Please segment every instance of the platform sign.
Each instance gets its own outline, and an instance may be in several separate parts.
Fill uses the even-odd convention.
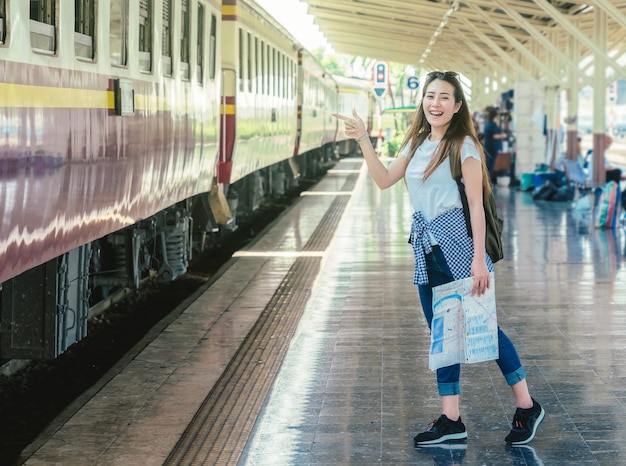
[[[379,97],[382,97],[386,92],[389,86],[389,78],[388,63],[381,61],[377,61],[374,66],[374,86],[373,86],[375,94]]]

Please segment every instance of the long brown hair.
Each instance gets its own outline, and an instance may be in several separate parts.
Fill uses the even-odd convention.
[[[470,111],[457,73],[448,71],[435,71],[427,74],[422,93],[422,99],[416,111],[415,117],[399,150],[403,150],[410,142],[409,159],[413,156],[416,150],[425,140],[431,132],[431,126],[426,117],[423,106],[423,99],[431,83],[437,79],[450,83],[454,89],[455,103],[461,103],[460,109],[453,116],[435,155],[430,161],[425,170],[424,179],[427,179],[448,156],[452,157],[450,161],[452,168],[460,165],[460,158],[461,148],[466,137],[470,137],[475,144],[481,158],[482,172],[483,196],[486,197],[491,191],[488,172],[486,167],[484,151],[476,135]]]

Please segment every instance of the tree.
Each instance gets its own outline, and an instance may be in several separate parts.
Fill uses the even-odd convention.
[[[338,60],[336,55],[325,54],[325,51],[323,47],[319,47],[313,51],[313,55],[318,59],[326,71],[332,74],[343,76],[346,76],[346,71],[345,67],[340,64]]]

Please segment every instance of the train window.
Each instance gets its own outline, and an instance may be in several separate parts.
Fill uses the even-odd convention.
[[[280,53],[278,50],[274,50],[274,94],[277,98],[280,94]]]
[[[280,96],[280,52],[274,49],[274,96]]]
[[[198,2],[198,35],[196,39],[196,75],[199,83],[202,83],[204,62],[204,6]]]
[[[272,60],[271,48],[269,44],[267,44],[267,51],[266,49],[267,57],[267,92],[266,92],[268,96],[272,94],[273,83],[272,68],[273,67]]]
[[[278,62],[278,84],[277,95],[282,98],[283,78],[283,67],[284,63],[283,59],[283,55],[281,52],[277,52]]]
[[[210,43],[210,64],[209,75],[211,80],[215,79],[216,75],[217,45],[217,20],[215,15],[211,15],[211,20]]]
[[[272,48],[272,74],[271,72],[272,80],[272,90],[271,95],[276,96],[277,94],[277,64],[276,49]]]
[[[5,4],[5,0],[0,0],[0,43],[4,43],[5,41],[5,32],[6,28],[5,27],[6,13]]]
[[[190,47],[190,14],[188,0],[182,0],[181,5],[181,29],[180,58],[181,62],[180,65],[183,78],[188,79],[189,75]]]
[[[56,0],[30,0],[30,39],[32,48],[41,51],[54,52],[56,48],[55,38]]]
[[[288,70],[286,78],[287,80],[287,88],[288,98],[292,98],[293,88],[292,90],[293,82],[292,78],[293,74],[293,60],[289,59],[288,62]]]
[[[296,80],[295,82],[296,72],[296,65],[294,61],[292,59],[291,64],[291,71],[289,80],[290,82],[290,98],[293,99],[295,95],[295,88]]]
[[[278,52],[278,97],[284,97],[283,90],[283,75],[285,72],[285,57],[282,53]]]
[[[266,92],[266,60],[265,45],[264,41],[261,41],[261,58],[260,56],[261,62],[261,83],[260,94],[265,94]]]
[[[248,89],[250,91],[252,91],[253,63],[252,36],[248,31],[247,36],[247,67]]]
[[[281,89],[281,54],[278,50],[276,53],[276,61],[277,59],[276,67],[277,71],[276,78],[276,96],[280,97]]]
[[[90,59],[94,59],[94,54],[95,0],[75,0],[75,23],[74,46],[76,56]]]
[[[198,82],[201,83],[203,82],[203,75],[204,53],[204,36],[205,32],[204,25],[204,7],[202,4],[198,4],[198,14],[197,29],[196,60],[196,73]]]
[[[164,75],[168,76],[172,76],[172,40],[171,36],[172,14],[172,0],[163,0],[162,17],[162,66]]]
[[[283,86],[282,93],[282,97],[287,97],[287,58],[284,54],[283,57],[283,62],[282,73],[281,77]]]
[[[238,54],[239,64],[238,69],[239,67],[239,90],[244,92],[244,78],[245,74],[244,65],[244,48],[243,35],[243,31],[240,27],[239,32],[239,50]]]
[[[254,43],[255,43],[254,47],[255,53],[254,62],[255,60],[255,67],[254,65],[255,71],[254,79],[255,81],[255,92],[258,93],[260,92],[260,84],[259,80],[260,76],[259,53],[259,41],[258,37],[255,37]]]
[[[276,68],[275,95],[279,97],[280,97],[281,89],[281,53],[278,51],[276,51]]]
[[[292,85],[293,65],[293,61],[290,59],[288,59],[287,68],[286,80],[287,82],[287,98],[291,100],[292,94]]]
[[[128,0],[110,0],[110,29],[109,34],[110,60],[112,65],[123,66],[127,65],[128,24]]]
[[[291,84],[291,98],[295,98],[296,94],[297,80],[297,64],[296,62],[292,60],[292,66],[290,78]]]
[[[293,60],[289,60],[289,69],[287,75],[287,96],[290,100],[293,96]]]
[[[272,66],[272,62],[271,49],[269,45],[267,45],[266,50],[266,54],[265,61],[266,59],[265,78],[266,82],[265,86],[265,95],[271,95],[272,91],[272,78],[271,74]]]
[[[139,48],[138,52],[139,58],[139,66],[142,71],[149,72],[152,68],[152,51],[153,43],[152,39],[153,21],[153,0],[140,0],[139,5]]]

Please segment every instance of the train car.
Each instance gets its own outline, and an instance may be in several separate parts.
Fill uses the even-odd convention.
[[[237,0],[224,0],[222,55],[223,86],[224,90],[222,110],[224,142],[218,164],[218,183],[226,188],[228,199],[235,199],[237,207],[225,215],[235,217],[237,209],[253,210],[257,208],[263,196],[268,194],[279,196],[295,183],[299,172],[292,159],[296,143],[297,103],[296,90],[298,45],[290,34],[254,2]]]
[[[301,173],[324,170],[327,153],[333,153],[336,124],[329,115],[336,109],[337,91],[335,82],[284,29],[251,0],[78,0],[72,3],[58,0],[0,0],[0,203],[3,215],[0,230],[0,360],[54,358],[87,335],[87,323],[95,308],[113,300],[120,290],[137,289],[148,276],[169,282],[184,273],[194,251],[201,250],[212,238],[236,228],[236,213],[254,211],[263,197],[278,196],[297,183]]]
[[[364,119],[368,131],[371,135],[373,124],[373,115],[376,108],[376,101],[371,80],[333,75],[338,87],[338,113],[348,115],[352,114],[353,108]],[[336,138],[337,148],[340,156],[348,156],[359,152],[359,145],[351,138],[345,135],[342,124],[338,129]]]
[[[53,358],[86,335],[89,307],[108,296],[113,289],[135,286],[153,271],[168,281],[185,272],[192,248],[192,209],[201,194],[212,192],[219,138],[220,48],[221,5],[215,1],[125,0],[63,2],[56,0],[0,0],[1,43],[0,48],[0,200],[3,222],[0,228],[0,280],[2,287],[0,358]]]
[[[334,144],[337,132],[338,122],[332,115],[337,109],[338,99],[337,84],[331,74],[327,73],[317,59],[305,49],[301,48],[298,52],[298,81],[297,85],[298,93],[298,137],[296,154],[302,154],[317,148],[322,148],[321,158],[334,157]]]
[[[264,196],[276,197],[297,184],[300,176],[314,177],[320,174],[332,159],[323,155],[333,153],[335,132],[328,127],[337,97],[336,87],[322,67],[288,32],[252,0],[224,0],[223,14],[222,67],[223,92],[221,133],[223,138],[217,169],[217,189],[223,191],[229,211],[214,209],[221,223],[226,224],[235,219],[237,212],[254,211]],[[305,134],[306,144],[301,144],[301,134]],[[302,56],[307,56],[306,65],[302,65]],[[301,112],[303,101],[307,111]],[[310,111],[315,118],[307,117]]]

